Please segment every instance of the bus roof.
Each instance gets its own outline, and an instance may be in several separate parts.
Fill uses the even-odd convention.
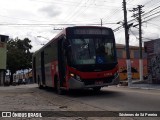
[[[33,56],[40,52],[41,51],[48,45],[54,41],[59,39],[56,39],[62,37],[66,34],[66,32],[67,29],[82,28],[100,28],[107,29],[111,29],[111,28],[99,26],[74,26],[72,27],[68,27],[64,29],[52,39],[42,47],[38,50],[34,52],[36,53],[33,54]]]
[[[61,37],[61,36],[65,35],[66,31],[66,28],[64,29],[52,39],[42,47],[40,49],[36,51],[35,52],[33,55],[33,56],[41,51],[48,45],[54,41],[58,39],[57,38]]]

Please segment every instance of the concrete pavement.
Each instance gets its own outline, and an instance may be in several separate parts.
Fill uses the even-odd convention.
[[[156,84],[148,83],[145,81],[136,80],[132,80],[132,85],[128,88],[133,88],[146,89],[153,89],[160,90],[160,84]],[[128,81],[122,81],[120,85],[121,86],[126,86],[127,88],[128,84]]]
[[[130,88],[135,88],[148,89],[155,89],[160,90],[160,84],[132,84]]]

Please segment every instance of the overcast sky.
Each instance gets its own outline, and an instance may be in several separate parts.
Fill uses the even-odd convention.
[[[81,25],[96,24],[100,24],[101,18],[103,22],[103,26],[110,27],[114,30],[122,25],[120,24],[115,24],[118,22],[123,22],[122,0],[0,0],[0,6],[1,4],[0,11],[0,34],[8,35],[11,38],[19,37],[21,39],[28,37],[32,41],[31,43],[33,47],[32,50],[33,52],[43,46],[41,44],[48,43],[48,39],[52,39],[54,36],[60,32],[60,30],[53,30],[55,29],[64,28],[72,25],[59,25],[62,24],[72,24]],[[144,40],[155,39],[160,37],[160,15],[159,11],[160,1],[158,0],[126,0],[127,4],[127,9],[128,21],[133,20],[132,14],[134,13],[128,12],[139,5],[145,5],[142,9],[144,12],[142,18],[143,24],[142,29]],[[130,45],[138,45],[138,26],[134,27],[131,27],[130,32]],[[115,37],[117,43],[125,44],[124,35],[124,30],[122,27],[117,31],[115,33]],[[137,24],[136,19],[130,22]],[[41,36],[45,38],[36,37]]]

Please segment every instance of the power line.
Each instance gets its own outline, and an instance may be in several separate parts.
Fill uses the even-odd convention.
[[[46,3],[57,4],[61,4],[73,6],[78,6],[76,5],[82,3],[80,2],[71,2],[67,1],[69,2],[65,1],[53,1],[55,2],[51,1],[53,2],[39,0],[33,0],[30,2],[41,2]],[[101,5],[91,4],[92,7],[107,7],[105,6],[110,7],[115,7],[117,6],[109,5]],[[80,7],[87,7],[84,5],[82,6]],[[76,3],[74,4],[69,4],[71,3]],[[62,3],[65,2],[67,3]]]
[[[75,5],[75,3],[77,4],[79,4],[80,2],[71,2],[71,1],[69,2],[69,1],[54,1],[54,2],[53,1],[51,2],[51,1],[43,1],[43,0],[32,0],[31,2],[42,2],[42,3],[50,3],[50,4],[63,4],[63,5],[71,5],[71,6],[74,6]],[[74,4],[73,4],[74,3]]]
[[[155,26],[156,27],[160,28],[160,25],[155,24],[153,23],[147,22],[147,23]]]
[[[143,15],[143,19],[145,19],[152,16],[157,14],[160,13],[160,11],[159,11],[148,16],[144,17],[144,15],[146,15],[150,13],[159,8],[160,8],[160,6],[159,6],[155,8],[154,8],[148,12],[144,14]],[[115,32],[122,28],[123,26],[124,25],[120,26],[113,30],[115,31]],[[159,16],[155,16],[155,17],[149,19],[142,22],[142,23],[153,19]],[[133,20],[137,20],[135,19],[137,18],[133,19],[127,22],[129,23],[135,21]],[[138,25],[138,24],[137,23],[137,25]]]
[[[152,14],[143,18],[144,19],[145,19],[152,16],[157,14],[160,13],[160,11],[157,12]]]
[[[3,17],[10,18],[11,19],[15,19],[27,21],[41,22],[51,22],[49,21],[42,21],[38,20],[26,19],[16,17],[12,17],[1,15],[0,16]],[[93,22],[93,20],[96,21],[100,20],[98,19],[100,18],[96,18],[94,19],[87,20],[79,21],[72,21],[77,23],[75,24],[79,24],[76,22],[87,22],[85,21]],[[114,24],[116,23],[112,23],[108,22],[110,23],[105,23],[108,24]],[[99,23],[99,22],[98,21],[98,23]],[[10,23],[9,22],[9,24],[10,24]],[[41,23],[40,22],[40,24],[41,24]],[[48,25],[48,24],[47,23],[47,25]]]
[[[153,1],[154,0],[151,0],[147,2],[143,5],[146,5]]]
[[[91,4],[89,5],[90,0],[88,0],[84,3],[86,6],[86,7],[77,11],[75,14],[74,13],[72,17],[71,15],[70,21],[81,13],[84,13],[84,10],[86,13],[87,8],[88,10],[90,5],[91,7]],[[88,3],[88,4],[87,5],[87,3]]]
[[[144,9],[144,11],[149,11],[147,10],[151,8],[152,11],[152,8],[157,6],[160,2],[159,0],[158,1],[156,0],[152,3],[155,3],[151,5],[152,4],[147,5],[149,4],[146,5],[146,4],[143,5],[147,7],[144,7],[147,9]],[[156,3],[156,1],[157,1],[157,2]],[[147,13],[148,12],[146,12],[146,13]]]
[[[84,24],[86,23],[82,24],[72,23],[68,24],[66,23],[62,23],[48,24],[24,24],[10,23],[3,23],[5,24],[1,23],[0,24],[1,25],[5,25],[3,26],[8,25],[33,25],[37,26],[38,25],[43,25],[41,26],[46,25],[86,25]],[[90,24],[85,24],[87,25],[100,25],[100,23],[98,24],[93,24],[95,23],[92,24],[91,22]],[[106,24],[117,24],[115,23],[103,23]]]
[[[150,13],[155,10],[159,8],[160,8],[160,6],[157,7],[149,11],[142,15],[143,16]]]
[[[71,26],[100,26],[101,25],[100,22],[97,24],[54,24],[46,25],[42,24],[44,25],[38,24],[0,24],[1,27],[18,27],[23,28],[27,27],[27,29],[30,28],[49,28],[53,29],[53,27],[58,26],[62,26],[62,28],[65,28]],[[117,24],[115,23],[105,23],[102,25],[111,24]]]
[[[142,22],[142,23],[145,22],[149,21],[150,20],[154,19],[158,17],[160,17],[158,14],[157,16],[155,16],[149,19]]]
[[[67,23],[69,19],[75,14],[76,14],[76,13],[80,8],[80,6],[84,4],[82,0],[79,5],[78,3],[76,6],[77,6],[75,10],[71,13],[70,12],[70,16],[68,16],[65,20]]]
[[[29,21],[42,22],[51,22],[49,21],[42,21],[36,20],[26,19],[14,17],[12,17],[1,15],[2,17],[6,17],[12,19],[26,20]],[[104,4],[106,5],[100,5],[92,3],[91,2],[90,7],[95,7],[99,9],[103,7],[103,6],[107,6],[108,8],[109,5]],[[56,2],[49,2],[41,0],[33,0],[33,3],[35,1],[36,2],[40,2],[51,3],[55,3],[56,5]],[[81,5],[81,8],[84,7],[88,9],[86,5]],[[76,7],[76,3],[77,4],[81,2],[70,2],[73,3],[75,4]],[[70,18],[77,16],[77,13],[75,13],[75,15]],[[99,17],[97,21],[99,21],[100,18]],[[86,10],[83,10],[83,14],[85,11]],[[110,4],[111,8],[112,6]],[[106,7],[104,8],[106,9]],[[109,16],[108,18],[110,18]],[[61,3],[61,2],[60,1],[60,3]],[[64,4],[65,4],[65,3],[64,2]],[[115,6],[114,5],[114,7],[115,7]],[[118,11],[118,10],[117,9],[117,11]],[[85,22],[85,21],[84,20],[84,22]]]
[[[44,21],[36,20],[26,19],[15,17],[11,17],[4,15],[0,15],[2,17],[4,17],[12,19],[24,20],[28,21],[41,22],[50,22],[48,21]]]

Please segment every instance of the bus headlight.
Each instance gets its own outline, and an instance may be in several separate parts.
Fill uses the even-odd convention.
[[[72,73],[70,73],[70,76],[72,77],[76,76]]]
[[[81,80],[80,76],[76,75],[77,74],[70,73],[70,76],[77,80],[81,81]]]

